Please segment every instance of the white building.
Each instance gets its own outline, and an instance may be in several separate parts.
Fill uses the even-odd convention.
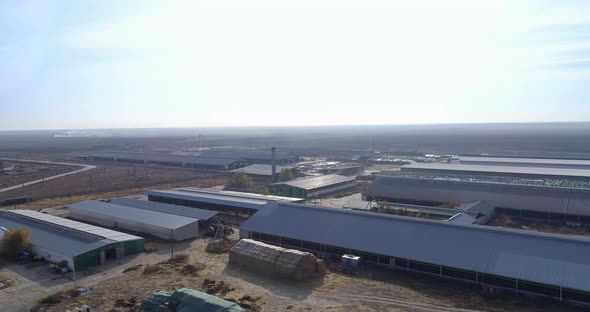
[[[72,218],[113,228],[118,228],[128,230],[134,232],[143,233],[165,239],[171,239],[179,241],[199,236],[199,219],[154,211],[132,207],[101,202],[101,201],[88,200],[69,205],[69,214]]]

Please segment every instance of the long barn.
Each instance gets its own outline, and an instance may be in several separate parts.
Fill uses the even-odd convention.
[[[481,201],[489,204],[492,208],[525,217],[559,220],[567,220],[586,223],[590,223],[590,190],[497,183],[455,181],[388,176],[380,176],[363,191],[363,199],[370,201],[381,201],[420,205],[440,206],[449,203],[465,203]]]
[[[104,226],[123,229],[134,232],[146,234],[165,239],[182,240],[197,237],[203,229],[202,222],[200,225],[199,219],[184,216],[127,206],[102,202],[103,201],[88,200],[68,205],[70,217],[75,219],[98,224]]]
[[[286,247],[309,251],[321,256],[341,256],[346,253],[360,256],[363,261],[397,270],[412,271],[481,285],[490,289],[505,289],[515,292],[551,297],[560,300],[590,304],[590,239],[585,238],[482,226],[341,209],[277,202],[269,204],[240,226],[240,236]]]
[[[244,166],[248,164],[247,160],[236,158],[206,157],[200,156],[147,153],[135,152],[124,152],[105,151],[101,152],[97,152],[93,157],[94,159],[133,163],[150,164],[155,164],[186,167],[203,169],[220,170],[232,170]]]
[[[119,232],[79,222],[30,210],[6,210],[0,212],[0,226],[7,229],[24,228],[30,231],[30,239],[33,253],[51,262],[57,263],[65,261],[70,269],[82,270],[89,267],[103,264],[110,259],[143,252],[144,248],[144,238]]]

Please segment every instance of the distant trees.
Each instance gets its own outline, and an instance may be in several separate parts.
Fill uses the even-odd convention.
[[[30,235],[30,231],[24,228],[18,228],[14,229],[11,229],[5,232],[1,241],[0,242],[0,250],[2,254],[6,257],[10,259],[16,260],[20,254],[28,248],[29,244]]]
[[[225,187],[229,189],[252,189],[254,186],[254,184],[251,177],[244,173],[239,172],[234,174],[233,174],[227,182],[226,181]]]
[[[291,169],[286,168],[282,170],[281,171],[279,174],[279,181],[284,182],[284,181],[288,181],[294,179],[294,175]]]

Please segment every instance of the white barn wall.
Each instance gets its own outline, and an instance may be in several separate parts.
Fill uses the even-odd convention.
[[[324,194],[328,194],[334,192],[347,189],[356,186],[356,181],[352,183],[346,184],[324,189],[318,191],[312,192],[307,193],[307,196],[310,197],[316,196]]]
[[[42,247],[33,244],[31,245],[32,249],[32,253],[37,256],[41,257],[50,262],[54,263],[58,263],[65,260],[67,262],[69,269],[73,270],[74,266],[73,259],[73,255],[68,256],[59,254],[51,251]]]
[[[167,228],[128,219],[124,219],[89,211],[78,209],[74,207],[70,207],[70,216],[73,218],[93,223],[112,228],[115,227],[132,231],[149,234],[164,239],[171,239],[173,229],[174,231],[173,235],[175,240],[179,241],[200,236],[199,235],[198,220],[195,220],[195,222],[176,229]]]

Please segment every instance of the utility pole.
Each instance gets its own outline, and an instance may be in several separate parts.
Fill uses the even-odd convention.
[[[75,261],[75,257],[72,257],[73,265],[72,264],[73,271],[74,287],[75,289],[76,287],[76,276]]]
[[[171,229],[171,259],[175,258],[174,257],[174,246],[173,231],[175,230]]]

